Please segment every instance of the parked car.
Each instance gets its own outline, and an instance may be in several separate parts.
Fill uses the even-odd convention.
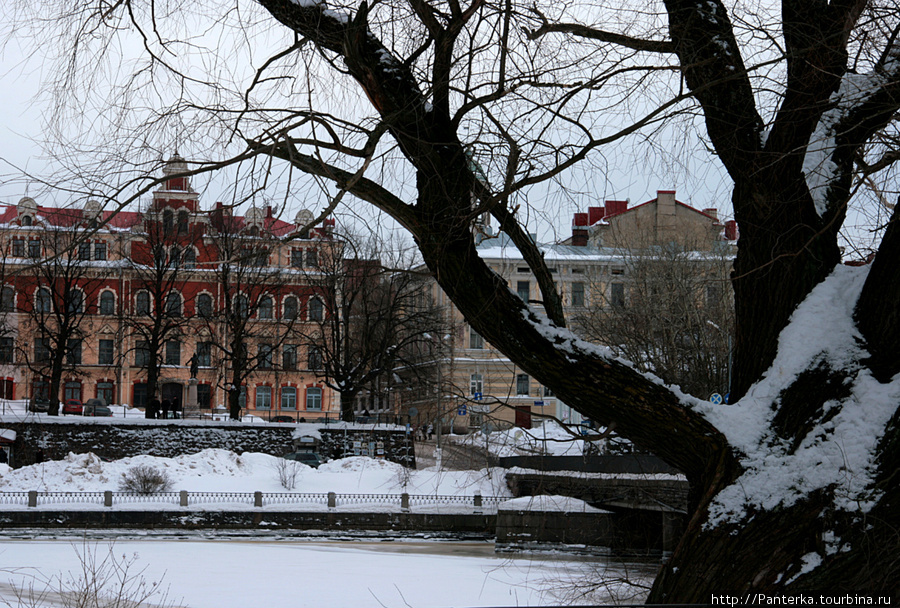
[[[89,399],[83,408],[83,416],[104,417],[112,417],[112,412],[106,405],[103,400],[94,398],[96,399]]]
[[[62,410],[62,414],[82,415],[83,411],[83,403],[78,399],[68,399],[63,406]]]
[[[285,455],[283,458],[299,462],[313,468],[318,468],[321,463],[318,455],[313,452],[294,452]]]
[[[286,415],[278,415],[271,418],[270,422],[285,423],[291,423],[295,422],[294,418],[290,416]]]
[[[49,399],[39,397],[31,400],[28,407],[28,410],[35,413],[44,413],[48,412],[50,407],[50,403]]]

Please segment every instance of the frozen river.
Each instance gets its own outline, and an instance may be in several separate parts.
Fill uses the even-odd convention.
[[[284,539],[122,538],[117,541],[0,537],[0,606],[32,606],[18,599],[16,590],[33,584],[36,592],[46,592],[43,606],[61,606],[58,592],[83,576],[83,563],[130,563],[128,574],[168,591],[168,603],[157,596],[149,606],[168,605],[195,608],[291,608],[298,607],[355,608],[359,607],[420,608],[579,605],[642,601],[644,592],[617,581],[626,578],[638,583],[651,577],[654,566],[606,566],[605,560],[560,554],[521,555],[495,554],[491,542],[408,540],[318,540]],[[607,581],[595,590],[589,582]],[[117,579],[116,569],[110,569],[113,584]]]

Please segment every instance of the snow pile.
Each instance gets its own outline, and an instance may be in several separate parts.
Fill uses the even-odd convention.
[[[41,463],[16,469],[0,464],[0,491],[68,491],[72,492],[117,491],[122,475],[134,466],[145,465],[164,471],[173,483],[173,491],[208,492],[285,492],[279,481],[278,467],[287,462],[280,458],[260,453],[244,453],[240,455],[221,449],[207,449],[195,454],[167,458],[142,455],[105,463],[93,454],[69,454],[64,460]],[[363,457],[354,457],[327,462],[316,469],[290,461],[298,472],[295,493],[328,493],[399,494],[405,492],[412,494],[463,495],[510,496],[502,470],[463,471],[409,470],[396,463]]]
[[[866,511],[872,504],[868,491],[874,466],[873,454],[884,428],[900,401],[900,378],[882,385],[856,363],[866,357],[858,345],[859,337],[851,316],[869,269],[839,266],[826,281],[816,287],[797,309],[780,337],[777,357],[763,378],[734,406],[714,406],[708,402],[695,405],[744,456],[741,461],[746,471],[737,481],[717,496],[710,508],[710,524],[737,521],[745,517],[747,507],[770,510],[780,505],[789,506],[818,489],[834,487],[839,508]],[[849,373],[848,386],[850,396],[841,403],[830,402],[824,408],[840,407],[840,411],[829,420],[819,424],[807,434],[795,451],[788,442],[776,437],[771,429],[775,403],[780,393],[817,362]]]
[[[537,496],[524,496],[506,501],[498,505],[498,511],[526,511],[549,512],[586,513],[609,513],[609,511],[598,509],[579,499],[560,495],[539,495]]]

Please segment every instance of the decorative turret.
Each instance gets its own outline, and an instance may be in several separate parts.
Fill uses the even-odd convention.
[[[180,174],[186,172],[188,168],[186,161],[177,152],[168,160],[163,168],[163,174],[167,177]],[[190,192],[190,181],[188,177],[173,177],[165,181],[162,189],[169,191],[179,191]]]

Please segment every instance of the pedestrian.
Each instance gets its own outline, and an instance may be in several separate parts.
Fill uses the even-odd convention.
[[[6,448],[0,448],[0,464],[6,464],[8,463],[8,459],[7,455]]]
[[[429,440],[433,438],[434,431],[434,427],[433,424],[429,423],[427,429],[427,437]]]
[[[168,419],[168,414],[171,407],[171,403],[169,399],[163,399],[161,405],[161,417],[164,419]]]
[[[177,396],[172,399],[171,405],[173,414],[173,418],[178,419],[179,417],[180,404],[180,400]]]
[[[155,419],[159,418],[160,406],[160,402],[158,398],[153,398],[150,402],[147,413],[146,417],[148,418]]]

